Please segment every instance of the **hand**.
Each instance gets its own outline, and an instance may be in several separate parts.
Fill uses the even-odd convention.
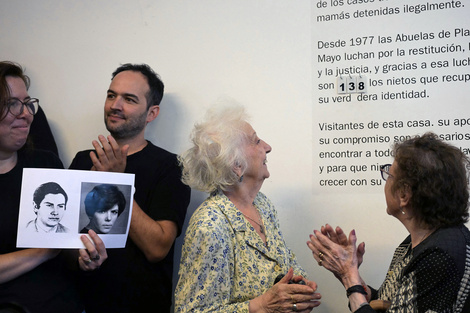
[[[335,230],[328,224],[325,224],[327,225],[321,227],[321,232],[323,235],[328,236],[331,241],[344,247],[347,247],[349,243],[348,239],[342,229],[338,226],[337,226]],[[365,253],[365,243],[363,242],[358,245],[357,250],[357,256],[358,268],[359,268],[363,261],[363,257]]]
[[[276,284],[264,294],[250,301],[250,312],[262,312],[271,313],[290,312],[294,311],[307,313],[312,311],[313,308],[319,306],[321,297],[320,293],[315,293],[317,286],[315,282],[306,280],[301,276],[294,277],[292,267],[285,276]],[[290,280],[298,281],[303,279],[306,283],[306,285],[294,284],[289,284]]]
[[[90,152],[90,157],[93,163],[93,166],[91,170],[103,171],[112,172],[124,172],[126,166],[127,156],[129,145],[125,145],[121,148],[112,136],[108,136],[106,139],[102,134],[98,136],[99,141],[93,140],[92,144],[94,147],[96,152]]]
[[[96,269],[100,267],[103,262],[107,259],[107,254],[105,246],[103,242],[97,234],[92,229],[87,232],[92,240],[91,242],[85,234],[80,237],[86,248],[87,249],[79,249],[79,256],[78,260],[80,268],[84,271],[91,271]]]
[[[357,239],[354,230],[351,231],[346,246],[341,245],[332,241],[329,236],[315,230],[314,235],[310,235],[310,241],[306,243],[311,250],[316,261],[334,274],[345,286],[350,285],[360,284],[362,280],[359,275],[358,270],[358,262],[356,244]],[[341,239],[342,235],[339,235],[336,240],[344,243],[344,239]]]

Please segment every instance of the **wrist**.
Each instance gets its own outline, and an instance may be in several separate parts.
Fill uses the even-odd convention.
[[[357,285],[362,285],[363,283],[363,281],[359,275],[359,273],[357,272],[341,276],[341,281],[346,290],[347,289],[352,286]]]
[[[347,288],[346,293],[348,298],[354,293],[359,293],[367,297],[367,287],[363,284],[356,284],[358,285],[349,286],[351,287]]]

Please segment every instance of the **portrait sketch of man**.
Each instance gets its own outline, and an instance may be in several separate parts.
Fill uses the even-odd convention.
[[[23,174],[16,246],[20,248],[82,249],[84,245],[81,239],[84,235],[90,237],[89,230],[93,230],[98,233],[106,248],[123,248],[127,240],[132,211],[134,184],[134,174],[129,174],[108,172],[36,168],[24,168]]]
[[[55,182],[46,182],[48,183],[41,184],[35,191],[33,195],[33,210],[36,215],[36,218],[28,222],[26,227],[29,231],[45,233],[65,233],[69,232],[69,229],[60,223],[65,213],[67,205],[68,197],[66,192],[60,185]]]

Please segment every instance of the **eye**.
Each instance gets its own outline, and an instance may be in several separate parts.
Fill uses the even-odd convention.
[[[130,97],[126,98],[125,97],[126,102],[133,103],[137,103],[135,99],[133,98],[128,98]]]
[[[107,94],[107,99],[114,99],[116,96],[113,94]]]

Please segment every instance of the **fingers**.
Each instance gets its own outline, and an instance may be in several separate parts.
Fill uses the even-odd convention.
[[[89,271],[94,270],[100,267],[103,262],[107,259],[107,254],[106,249],[104,244],[97,234],[91,229],[88,233],[92,241],[85,235],[83,235],[80,237],[82,241],[85,246],[85,249],[79,249],[79,265],[81,269],[85,271]]]
[[[309,295],[303,294],[297,294],[299,293],[290,295],[290,301],[289,306],[291,306],[289,309],[295,312],[309,312],[314,308],[320,305],[322,303],[319,301],[321,298],[321,294],[319,293],[307,294]]]
[[[357,250],[358,256],[363,257],[363,256],[365,253],[365,242],[363,242],[359,244],[357,248]]]
[[[98,135],[98,140],[93,140],[92,144],[95,150],[94,152],[90,152],[90,157],[93,163],[93,167],[92,169],[100,171],[119,172],[124,172],[126,166],[127,154],[129,149],[129,145],[125,145],[121,148],[113,137],[111,136],[106,137],[102,135]]]
[[[292,280],[293,276],[294,276],[293,273],[293,268],[290,268],[287,273],[279,282],[279,283],[288,284],[289,284],[289,281]]]
[[[349,235],[349,241],[355,248],[357,239],[356,234],[354,229],[352,230],[351,231]]]

